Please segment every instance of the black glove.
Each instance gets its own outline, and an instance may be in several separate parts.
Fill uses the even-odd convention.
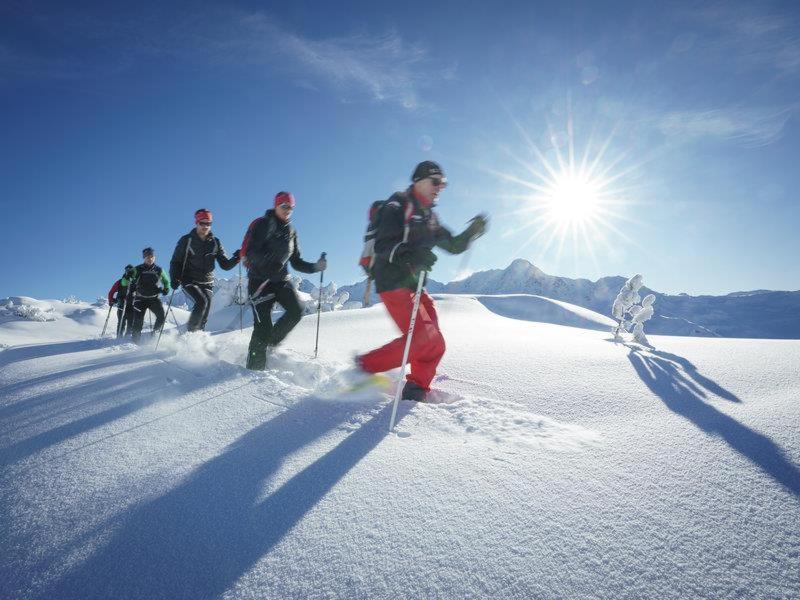
[[[324,271],[327,267],[326,253],[322,253],[319,259],[314,263],[315,265],[316,272]]]
[[[241,253],[241,249],[237,249],[233,254],[233,259],[238,261],[239,260],[240,260]]]
[[[177,280],[173,279],[171,282],[171,288],[172,290],[176,290],[180,287],[181,283],[179,280]],[[166,291],[165,289],[165,293],[166,295]]]
[[[430,248],[424,247],[410,247],[404,242],[395,252],[394,258],[392,262],[405,265],[415,271],[422,271],[420,270],[430,271],[437,258]]]
[[[168,288],[164,288],[161,290],[161,294],[164,296],[168,295],[169,291],[169,289]]]
[[[471,219],[468,226],[465,231],[464,234],[470,241],[476,239],[484,234],[488,226],[488,217],[483,214],[479,214]]]

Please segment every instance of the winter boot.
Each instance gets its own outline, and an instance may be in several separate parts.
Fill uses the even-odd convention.
[[[417,402],[425,402],[426,390],[414,382],[409,380],[405,383],[402,394],[402,399]]]

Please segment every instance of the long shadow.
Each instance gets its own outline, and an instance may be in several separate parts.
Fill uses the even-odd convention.
[[[780,447],[767,437],[749,428],[703,401],[704,394],[698,392],[697,387],[676,365],[671,354],[669,360],[662,355],[638,352],[632,349],[628,357],[640,378],[664,403],[669,409],[687,419],[704,432],[719,436],[733,449],[749,460],[774,480],[794,495],[800,498],[800,469],[788,460]],[[719,386],[712,383],[710,390]]]
[[[121,343],[118,339],[107,338],[101,339],[93,339],[77,341],[69,341],[53,343],[47,343],[12,347],[0,352],[0,368],[15,362],[32,359],[43,358],[51,356],[102,348],[115,345]]]
[[[9,445],[0,449],[0,468],[17,462],[40,451],[92,430],[103,427],[118,419],[125,417],[155,402],[162,397],[158,392],[165,388],[163,384],[158,386],[146,378],[133,378],[127,373],[113,378],[105,378],[100,382],[94,382],[74,388],[74,394],[81,399],[80,407],[90,404],[108,396],[110,386],[114,389],[114,399],[128,396],[132,398],[76,420],[71,421]],[[43,416],[39,421],[55,418],[59,413],[68,412],[71,407],[66,407],[56,413]],[[114,379],[125,380],[123,385],[113,383]],[[59,396],[63,396],[65,392],[61,390]],[[29,421],[22,425],[31,425]]]
[[[320,401],[309,398],[294,405],[267,422],[250,431],[164,496],[142,504],[102,528],[116,531],[108,543],[42,595],[49,598],[218,598],[259,560],[273,549],[335,485],[351,469],[385,438],[389,406],[348,436],[337,446],[295,475],[264,499],[260,498],[286,457],[313,442],[343,422],[350,415],[341,408],[325,414],[320,410]]]
[[[98,429],[176,393],[186,394],[206,386],[208,382],[195,378],[188,377],[188,382],[176,389],[167,383],[165,372],[169,372],[169,367],[158,364],[98,378],[69,387],[65,387],[21,401],[2,411],[3,429],[0,433],[0,440],[16,429],[55,419],[72,412],[83,413],[83,408],[97,404],[99,409],[91,414],[70,420],[58,426],[0,448],[0,468],[15,463],[42,450],[93,430]],[[221,379],[216,377],[214,383],[220,383]]]

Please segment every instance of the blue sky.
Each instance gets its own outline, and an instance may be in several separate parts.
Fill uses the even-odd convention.
[[[451,182],[439,201],[440,218],[457,233],[478,211],[491,214],[491,230],[465,257],[441,257],[432,276],[441,282],[526,257],[549,274],[586,278],[643,273],[647,286],[667,293],[720,294],[741,289],[800,289],[796,156],[800,155],[800,9],[795,3],[593,2],[256,3],[252,2],[118,3],[34,3],[11,0],[0,5],[0,194],[3,207],[5,247],[11,256],[0,272],[0,295],[95,298],[104,295],[127,262],[139,262],[141,247],[152,245],[165,266],[179,237],[191,229],[194,209],[208,207],[215,213],[215,233],[232,253],[250,221],[264,212],[279,189],[291,190],[299,201],[294,219],[306,259],[329,253],[329,278],[343,284],[359,280],[358,259],[368,204],[406,186],[415,163],[428,158],[441,162]],[[598,217],[571,225],[537,209],[569,166],[570,152],[577,172],[582,164],[598,199]]]

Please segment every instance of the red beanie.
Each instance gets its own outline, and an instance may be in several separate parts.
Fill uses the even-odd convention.
[[[202,221],[211,222],[213,221],[212,212],[206,209],[200,209],[195,212],[195,223],[197,224]]]
[[[295,200],[293,195],[288,192],[282,191],[275,195],[274,202],[274,207],[276,208],[280,205],[286,203],[290,204],[291,207],[295,207]]]

